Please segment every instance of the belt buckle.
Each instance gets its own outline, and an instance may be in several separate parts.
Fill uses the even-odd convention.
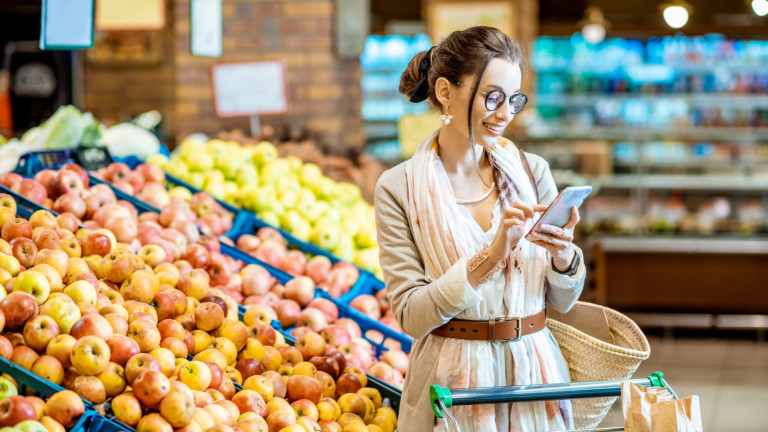
[[[517,332],[517,336],[518,337],[514,338],[509,339],[514,342],[519,341],[521,340],[522,336],[522,317],[519,317],[511,319],[517,322],[516,325],[515,329]]]

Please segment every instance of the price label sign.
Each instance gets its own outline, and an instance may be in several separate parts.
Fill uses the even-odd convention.
[[[67,50],[89,48],[93,45],[94,8],[94,0],[43,0],[41,14],[41,31],[39,45],[41,50]]]
[[[211,77],[214,96],[214,109],[217,116],[221,118],[240,117],[253,117],[263,115],[281,114],[288,111],[288,99],[284,74],[284,64],[280,61],[252,61],[254,62],[224,63],[214,65],[211,70]]]
[[[162,29],[165,25],[165,0],[97,0],[95,24],[96,28],[101,31],[158,30]]]
[[[82,147],[82,146],[75,149],[74,156],[75,161],[87,171],[94,171],[107,166],[113,162],[111,155],[106,147]]]

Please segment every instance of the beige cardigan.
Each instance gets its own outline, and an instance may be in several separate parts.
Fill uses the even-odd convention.
[[[436,365],[444,338],[430,335],[431,331],[445,323],[468,306],[477,295],[467,281],[465,260],[461,259],[439,279],[431,282],[426,276],[422,258],[414,242],[410,227],[408,210],[408,195],[405,162],[383,173],[379,180],[375,192],[375,207],[381,265],[388,295],[391,301],[393,313],[404,332],[415,339],[413,345],[400,407],[398,430],[402,432],[432,430],[435,420],[429,401],[429,386],[436,382]],[[575,252],[582,256],[578,272],[572,277],[555,272],[550,265],[546,271],[547,301],[550,307],[562,312],[569,310],[575,303],[583,288],[586,273],[582,251],[577,247]],[[535,155],[526,153],[536,181],[541,203],[548,204],[557,196],[557,190],[546,161]]]

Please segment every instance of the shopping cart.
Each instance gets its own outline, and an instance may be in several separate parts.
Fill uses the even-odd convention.
[[[552,400],[620,396],[622,383],[628,382],[642,385],[648,387],[665,387],[676,400],[677,396],[664,379],[663,372],[656,372],[645,378],[626,380],[585,382],[575,382],[551,384],[477,388],[465,389],[450,389],[436,385],[430,387],[430,398],[433,411],[438,418],[442,419],[446,432],[450,431],[446,417],[452,422],[457,431],[461,431],[458,423],[448,409],[452,406]],[[623,431],[624,427],[613,427],[607,428],[574,430],[564,432],[604,432]]]

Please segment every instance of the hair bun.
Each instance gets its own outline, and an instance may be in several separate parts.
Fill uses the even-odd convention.
[[[429,88],[428,75],[431,64],[431,53],[434,47],[431,47],[422,58],[419,67],[419,74],[420,78],[417,82],[410,97],[410,102],[417,103],[424,101],[428,98],[428,92]]]

